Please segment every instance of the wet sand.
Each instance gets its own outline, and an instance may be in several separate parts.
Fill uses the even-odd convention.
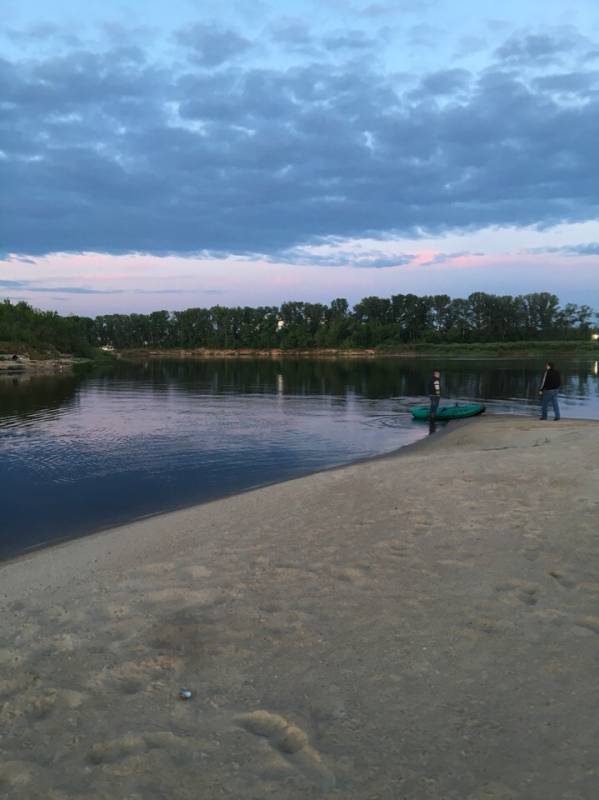
[[[26,800],[169,800],[193,798],[415,800],[592,800],[599,788],[599,423],[491,417],[460,424],[399,454],[307,477],[144,521],[48,549],[0,566],[0,796]],[[191,701],[177,699],[181,687],[194,692]]]

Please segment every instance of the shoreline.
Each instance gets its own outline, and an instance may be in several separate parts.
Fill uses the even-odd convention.
[[[65,372],[72,372],[75,367],[86,364],[92,364],[91,360],[82,358],[66,356],[64,357],[44,359],[21,359],[15,362],[7,360],[0,360],[0,377],[4,376],[13,377],[28,375],[38,375],[55,374]]]
[[[51,548],[58,548],[89,537],[100,536],[111,531],[191,509],[199,509],[204,506],[283,484],[290,483],[314,476],[345,469],[345,468],[409,454],[435,446],[431,434],[427,434],[420,440],[403,445],[385,453],[362,457],[343,463],[300,474],[294,477],[257,484],[244,489],[213,497],[200,502],[184,504],[170,509],[152,512],[119,523],[93,528],[86,532],[33,545],[24,551],[4,557],[0,556],[0,570],[9,563],[13,563]],[[433,437],[442,437],[458,426],[465,425],[473,421],[473,418],[450,420],[451,426],[446,422],[439,422]]]
[[[325,348],[303,349],[270,349],[232,348],[228,349],[192,348],[157,349],[129,348],[114,351],[118,358],[131,359],[157,359],[161,358],[209,360],[214,359],[238,359],[242,360],[259,359],[270,360],[297,359],[331,360],[388,359],[431,359],[435,358],[452,359],[482,359],[497,360],[544,359],[549,352],[553,357],[570,358],[599,358],[599,346],[566,347],[562,350],[554,345],[563,346],[563,343],[547,342],[547,347],[515,349],[511,352],[511,348],[502,349],[501,343],[490,350],[472,348],[456,346],[455,351],[450,347],[441,345],[425,350],[420,346],[412,350],[378,350],[374,348],[356,349]]]
[[[599,776],[596,760],[596,660],[599,631],[599,541],[595,533],[599,479],[599,422],[575,420],[541,423],[526,417],[492,416],[463,421],[396,452],[142,520],[31,553],[0,565],[0,721],[3,733],[0,784],[8,800],[57,800],[172,797],[178,800],[257,797],[281,800],[367,798],[541,800],[594,796]],[[182,687],[193,692],[188,703],[177,699]]]

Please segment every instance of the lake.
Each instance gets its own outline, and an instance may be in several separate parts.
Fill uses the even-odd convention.
[[[114,367],[65,375],[0,377],[0,506],[2,515],[0,558],[5,558],[38,546],[157,513],[395,450],[430,434],[427,423],[413,422],[408,407],[423,400],[432,366],[442,368],[445,395],[453,399],[483,399],[489,413],[537,414],[537,386],[543,366],[542,360],[468,360],[383,358],[363,360],[157,360],[117,363]],[[560,365],[563,379],[562,416],[599,419],[599,372],[596,360],[577,360]]]

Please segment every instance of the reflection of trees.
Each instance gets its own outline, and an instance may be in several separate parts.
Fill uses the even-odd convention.
[[[591,363],[586,371],[579,370],[574,373],[567,372],[564,377],[564,391],[568,394],[584,397],[588,396],[599,391],[599,381],[594,371],[594,367]]]
[[[451,396],[491,398],[535,398],[543,369],[542,360],[471,360],[453,361],[393,358],[332,360],[284,359],[239,359],[179,360],[167,359],[120,363],[115,371],[103,378],[108,384],[117,376],[122,380],[142,381],[159,393],[175,389],[197,393],[273,394],[282,391],[290,396],[325,395],[342,396],[353,394],[372,399],[394,396],[419,396],[427,393],[427,383],[433,367],[438,366],[442,370],[445,392]],[[588,396],[597,380],[593,379],[592,364],[587,362],[570,362],[561,367],[565,392]]]
[[[1,376],[0,381],[0,422],[3,417],[14,416],[26,419],[41,411],[56,410],[63,407],[72,405],[77,399],[82,377],[76,374],[56,375],[42,375],[14,374],[10,376]]]
[[[342,398],[351,395],[372,399],[395,397],[416,397],[425,395],[432,368],[438,366],[442,371],[445,396],[493,399],[518,398],[535,399],[543,368],[542,360],[493,361],[477,360],[448,361],[424,359],[382,358],[344,360],[278,359],[150,360],[143,362],[118,362],[109,368],[98,370],[85,377],[76,374],[44,376],[34,375],[5,376],[0,379],[0,416],[30,417],[43,410],[59,409],[75,402],[84,380],[91,382],[95,391],[113,392],[116,384],[122,389],[128,386],[137,391],[144,387],[156,393],[183,392],[194,394],[283,394],[293,396],[325,395]],[[599,392],[599,381],[593,371],[593,363],[580,361],[560,365],[564,394],[586,397]]]
[[[249,394],[278,393],[282,388],[285,394],[305,396],[312,395],[323,395],[344,396],[350,392],[372,398],[407,392],[408,388],[426,380],[426,366],[420,365],[398,371],[397,363],[386,360],[366,360],[258,359],[247,360],[243,359],[177,360],[165,359],[130,365],[131,374],[151,385],[158,391],[163,391],[174,384],[180,389],[196,393],[204,391]],[[414,370],[422,376],[414,379]],[[123,378],[127,377],[126,369],[121,373]]]
[[[510,361],[503,360],[495,362],[473,360],[468,362],[456,362],[445,369],[448,393],[467,397],[498,398],[518,397],[533,399],[538,398],[538,388],[543,374],[544,364],[542,360]],[[593,364],[589,362],[566,362],[557,366],[562,376],[562,389],[564,393],[584,397],[591,396],[598,383],[593,379]]]

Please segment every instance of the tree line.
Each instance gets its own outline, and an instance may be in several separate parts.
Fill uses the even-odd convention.
[[[98,345],[95,323],[93,319],[71,315],[64,317],[53,311],[43,311],[35,309],[25,302],[12,303],[5,299],[0,305],[0,349],[14,349],[18,351],[37,351],[44,353],[55,351],[86,356],[91,356]]]
[[[548,293],[536,293],[514,296],[502,296],[477,292],[464,299],[440,295],[397,294],[388,298],[366,297],[351,308],[347,300],[339,298],[328,304],[287,301],[280,306],[192,308],[173,312],[163,310],[145,314],[108,314],[90,318],[74,316],[62,317],[55,312],[37,311],[24,302],[13,304],[8,300],[0,305],[0,341],[24,342],[33,346],[46,344],[63,351],[82,353],[94,347],[109,345],[118,349],[137,348],[205,348],[220,349],[259,348],[263,349],[366,348],[402,346],[420,343],[474,343],[588,339],[597,315],[589,306],[570,303],[561,306],[558,296]]]

